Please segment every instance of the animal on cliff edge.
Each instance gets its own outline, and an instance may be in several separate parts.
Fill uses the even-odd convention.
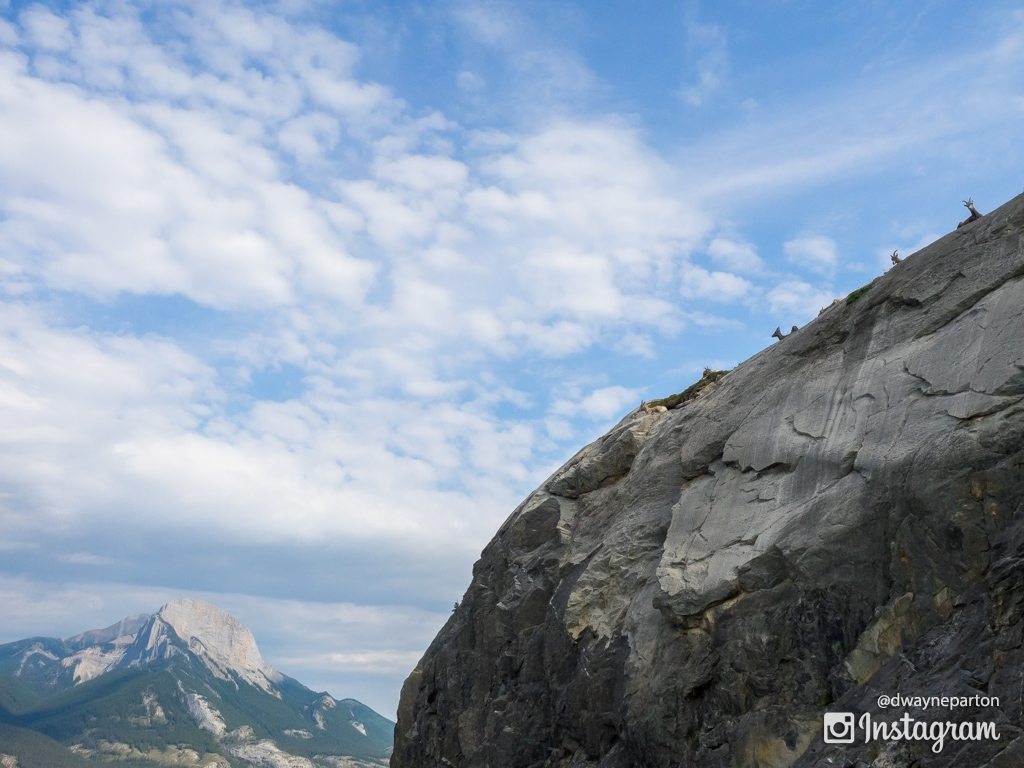
[[[969,210],[971,215],[966,219],[958,223],[957,227],[958,229],[982,217],[982,215],[976,209],[973,202],[973,198],[969,197],[967,200],[963,201],[963,205]]]
[[[796,332],[799,326],[793,325],[790,332],[787,334],[782,334],[780,327],[777,327],[773,333],[772,336],[780,340],[781,340]]]

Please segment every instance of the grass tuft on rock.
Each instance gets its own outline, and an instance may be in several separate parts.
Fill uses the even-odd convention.
[[[847,305],[853,304],[855,302],[875,285],[880,278],[876,278],[864,286],[863,286],[853,291],[847,296],[846,301]]]
[[[701,395],[708,386],[718,382],[729,370],[712,370],[706,367],[700,380],[681,392],[667,397],[647,402],[648,407],[664,406],[670,410],[676,408]]]

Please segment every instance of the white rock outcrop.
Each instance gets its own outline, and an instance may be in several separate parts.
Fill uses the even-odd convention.
[[[229,679],[230,673],[267,692],[278,695],[273,686],[283,679],[282,675],[265,662],[260,653],[251,631],[230,614],[216,606],[196,599],[177,599],[163,606],[154,617],[154,630],[150,639],[153,649],[158,648],[163,639],[163,630],[169,628],[218,678]]]
[[[227,729],[221,714],[209,702],[203,695],[183,691],[182,696],[190,715],[199,727],[210,732],[219,738],[226,734]]]

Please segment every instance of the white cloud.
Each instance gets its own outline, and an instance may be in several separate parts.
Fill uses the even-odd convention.
[[[825,274],[834,274],[838,263],[838,249],[835,241],[828,237],[817,235],[796,238],[788,241],[783,246],[789,262],[809,270]]]
[[[572,123],[561,121],[507,149],[484,156],[481,167],[486,184],[466,194],[467,217],[501,262],[524,260],[530,267],[517,273],[549,312],[559,303],[584,316],[614,316],[625,307],[627,297],[655,295],[677,267],[678,254],[691,250],[708,225],[705,216],[670,191],[671,170],[645,149],[632,129],[617,123]]]
[[[843,179],[877,175],[894,167],[909,167],[915,162],[927,170],[953,161],[967,168],[977,167],[982,158],[993,164],[1001,161],[1012,141],[1005,127],[1019,123],[1020,81],[1007,75],[1020,67],[1022,48],[1013,45],[1020,29],[1007,29],[1001,14],[989,45],[921,56],[902,68],[867,73],[851,82],[796,89],[770,104],[758,108],[757,120],[738,122],[686,147],[680,154],[695,186],[705,199],[727,201],[732,205],[757,199],[777,199],[780,192]],[[916,118],[906,119],[893,111],[893,105],[904,103]]]
[[[939,239],[943,234],[932,231],[922,231],[921,224],[912,224],[899,228],[900,241],[876,247],[873,259],[866,265],[872,273],[886,271],[892,267],[891,254],[896,250],[901,259],[905,259]]]
[[[322,159],[324,153],[334,148],[340,138],[340,127],[338,119],[325,113],[313,113],[297,117],[285,123],[277,137],[281,146],[301,162],[308,163]]]
[[[620,353],[653,360],[656,356],[655,343],[649,334],[629,332],[622,335],[615,343],[615,349]]]
[[[609,386],[593,390],[584,395],[577,390],[572,397],[559,400],[552,406],[551,413],[558,416],[569,416],[582,415],[594,421],[606,421],[614,417],[623,417],[631,406],[639,404],[639,390],[616,386]]]
[[[685,265],[682,269],[682,280],[680,291],[683,296],[689,298],[697,298],[723,302],[731,302],[741,299],[749,294],[753,287],[751,282],[732,273],[720,271],[710,271],[695,265]]]
[[[18,33],[15,27],[7,21],[0,19],[0,44],[7,46],[13,46],[17,44],[18,38]]]
[[[77,552],[60,556],[60,559],[72,565],[101,566],[106,566],[113,565],[115,561],[111,557],[84,552]]]
[[[507,331],[509,337],[518,341],[525,347],[544,356],[557,358],[583,351],[594,344],[596,333],[582,323],[564,320],[546,323],[515,319],[508,322]]]
[[[380,158],[371,166],[374,178],[341,182],[336,186],[362,218],[356,233],[387,249],[391,262],[389,303],[367,314],[367,327],[392,335],[401,327],[429,331],[434,341],[467,337],[504,356],[527,348],[549,355],[566,355],[600,342],[612,324],[627,322],[672,333],[680,325],[669,288],[681,254],[691,250],[707,228],[706,217],[671,192],[671,171],[641,143],[634,130],[619,122],[585,123],[560,120],[531,135],[508,135],[460,161],[441,155],[402,153]]]
[[[466,185],[468,171],[464,164],[449,157],[407,154],[396,158],[379,159],[375,166],[375,174],[377,178],[397,186],[421,192],[431,192],[436,195],[443,191],[451,190],[457,192]]]
[[[570,39],[582,22],[570,7],[549,7],[540,22],[525,11],[522,5],[504,0],[490,0],[483,2],[462,0],[452,5],[452,17],[457,28],[467,40],[485,48],[494,58],[499,68],[508,72],[503,85],[506,89],[505,99],[520,113],[515,117],[521,118],[526,114],[539,116],[554,112],[564,114],[567,104],[583,100],[598,84],[597,78],[585,61],[571,46]]]
[[[740,321],[730,318],[700,310],[688,310],[683,313],[683,317],[687,323],[692,324],[700,328],[715,329],[725,329],[738,330],[744,327]]]
[[[554,314],[562,312],[582,318],[595,317],[619,318],[623,311],[623,298],[615,281],[613,266],[604,255],[580,253],[570,249],[568,245],[560,246],[554,243],[548,251],[538,249],[525,264],[535,294],[532,298],[545,312]]]
[[[164,107],[145,109],[145,119],[158,131],[73,88],[45,83],[28,76],[8,56],[0,64],[6,69],[0,103],[10,118],[0,128],[0,175],[5,187],[0,249],[20,256],[20,271],[60,288],[104,297],[123,292],[179,293],[215,307],[272,306],[293,302],[295,276],[336,299],[357,301],[367,289],[372,267],[349,256],[309,194],[276,179],[275,162],[264,150],[227,133],[207,116]]]
[[[359,650],[340,653],[326,653],[309,656],[285,657],[279,660],[280,664],[286,665],[291,669],[314,668],[320,675],[325,670],[340,672],[355,671],[377,673],[407,674],[414,668],[424,653],[420,650],[403,651],[387,650]]]
[[[725,237],[717,237],[712,239],[707,248],[708,255],[715,263],[737,272],[754,273],[760,272],[765,266],[754,245],[744,241]]]
[[[827,307],[835,297],[829,289],[815,286],[802,280],[790,279],[778,283],[769,290],[766,296],[771,313],[781,318],[782,322],[799,322],[814,318],[821,308]]]
[[[695,72],[693,78],[681,86],[679,93],[682,99],[691,106],[699,107],[714,93],[721,87],[728,74],[730,65],[727,39],[725,33],[718,25],[699,22],[692,17],[686,21],[686,38],[689,57],[694,63]]]
[[[166,341],[110,335],[93,336],[84,331],[60,332],[47,327],[37,314],[17,307],[0,309],[0,411],[7,426],[0,438],[0,452],[4,457],[0,481],[8,496],[0,511],[9,530],[44,529],[51,523],[87,515],[107,503],[123,501],[113,481],[119,464],[116,453],[122,442],[138,434],[176,434],[196,428],[201,419],[210,414],[209,402],[217,398],[213,370]]]
[[[513,46],[521,34],[521,28],[524,21],[514,10],[513,6],[496,2],[486,3],[478,3],[462,2],[455,7],[455,17],[475,39],[485,44],[495,47]]]
[[[528,425],[504,425],[489,413],[464,410],[444,402],[407,411],[403,403],[382,398],[342,403],[313,394],[303,401],[261,402],[227,422],[218,403],[224,396],[209,368],[168,341],[55,330],[27,310],[7,307],[0,315],[0,415],[6,426],[0,444],[4,461],[0,481],[8,496],[0,512],[10,536],[41,536],[53,524],[89,528],[98,524],[170,531],[184,525],[225,541],[315,541],[327,536],[440,544],[458,532],[474,531],[464,544],[471,553],[515,499],[534,459],[535,439]],[[468,467],[495,504],[489,515],[479,515],[473,484],[460,479]],[[429,392],[412,388],[420,400],[452,394],[448,391]],[[461,490],[438,490],[457,482]]]
[[[32,6],[21,15],[21,22],[30,41],[35,45],[46,50],[64,50],[70,43],[71,37],[67,21],[40,6]]]
[[[460,90],[468,92],[475,92],[483,90],[486,86],[486,81],[479,75],[471,71],[463,70],[458,73],[456,80],[457,85]]]

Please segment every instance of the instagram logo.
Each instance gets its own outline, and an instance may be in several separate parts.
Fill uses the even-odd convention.
[[[824,713],[823,717],[824,729],[824,742],[828,744],[852,744],[854,740],[854,732],[855,714],[846,712]]]

